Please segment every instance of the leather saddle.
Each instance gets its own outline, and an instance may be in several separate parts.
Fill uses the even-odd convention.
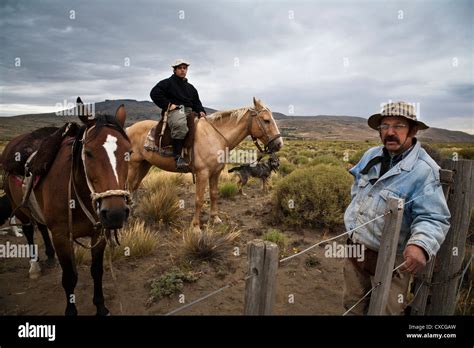
[[[157,152],[161,155],[167,157],[172,157],[173,155],[171,139],[171,131],[168,123],[166,126],[163,135],[161,138],[161,145],[160,142],[160,135],[162,131],[163,123],[163,117],[156,126],[151,129],[146,140],[145,145],[145,150]],[[184,140],[184,157],[187,162],[190,163],[190,156],[192,148],[194,143],[195,123],[197,119],[197,113],[193,112],[187,115],[187,122],[188,132]]]

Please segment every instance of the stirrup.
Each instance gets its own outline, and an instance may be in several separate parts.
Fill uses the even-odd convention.
[[[176,159],[176,170],[180,172],[190,172],[189,164],[180,156],[179,155]]]

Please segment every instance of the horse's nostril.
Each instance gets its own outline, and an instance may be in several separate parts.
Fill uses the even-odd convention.
[[[101,209],[100,211],[100,215],[102,219],[107,219],[108,211],[108,209]]]

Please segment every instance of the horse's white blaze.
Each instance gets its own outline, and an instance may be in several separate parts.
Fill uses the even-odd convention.
[[[106,139],[106,140],[103,145],[107,154],[112,168],[117,181],[117,184],[119,184],[118,173],[117,175],[116,164],[116,159],[115,152],[117,149],[117,138],[109,134]]]

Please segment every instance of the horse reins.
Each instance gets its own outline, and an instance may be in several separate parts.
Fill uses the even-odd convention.
[[[247,133],[251,136],[253,142],[257,148],[260,153],[265,154],[270,153],[268,146],[277,139],[282,137],[280,133],[279,133],[272,137],[269,136],[259,117],[256,117],[257,124],[262,131],[265,137],[268,139],[264,149],[262,149],[259,143],[257,138],[251,134],[252,122],[255,116],[257,116],[262,112],[266,110],[265,109],[258,111],[252,108],[249,108],[249,111],[251,111],[251,115],[248,119],[247,129]],[[226,145],[229,149],[233,148],[230,143],[224,135],[217,129],[212,122],[210,122],[205,118],[208,122],[219,135],[223,138],[226,143]]]

